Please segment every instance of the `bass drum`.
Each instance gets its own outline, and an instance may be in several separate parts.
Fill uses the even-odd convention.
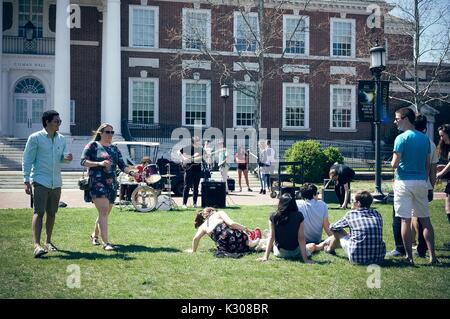
[[[166,211],[170,211],[172,208],[172,203],[170,197],[166,195],[159,195],[157,199],[157,203],[156,208],[158,210]]]
[[[137,211],[142,212],[148,212],[154,210],[157,204],[158,192],[151,187],[146,185],[139,185],[133,192],[131,196],[131,200],[132,204]]]

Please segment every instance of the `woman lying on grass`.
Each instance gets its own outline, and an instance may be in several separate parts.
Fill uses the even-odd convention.
[[[206,234],[210,236],[217,246],[218,251],[228,253],[245,253],[249,252],[256,247],[261,236],[261,232],[255,229],[256,235],[253,233],[246,227],[233,221],[224,211],[218,211],[212,207],[208,207],[198,212],[195,219],[195,227],[197,231],[192,241],[192,248],[185,251],[191,253],[196,252],[201,238]],[[250,237],[258,237],[253,240]]]

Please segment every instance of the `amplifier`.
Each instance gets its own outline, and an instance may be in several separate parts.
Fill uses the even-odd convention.
[[[201,203],[203,208],[207,207],[226,208],[226,193],[225,182],[206,181],[201,184]]]

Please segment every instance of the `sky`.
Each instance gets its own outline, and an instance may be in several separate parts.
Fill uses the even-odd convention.
[[[421,53],[422,51],[432,48],[431,52],[424,52],[420,60],[422,62],[436,62],[442,54],[442,50],[438,50],[443,46],[448,44],[450,40],[450,0],[418,0],[423,5],[428,4],[427,8],[421,10],[421,16],[423,16],[421,24],[424,26],[429,26],[420,40]],[[386,2],[405,8],[409,12],[413,12],[414,0],[387,0]],[[390,14],[401,18],[405,18],[406,14],[400,9],[396,8],[390,12]],[[447,57],[447,62],[450,62],[450,53]],[[406,18],[411,21],[411,17]],[[439,18],[440,14],[444,17]]]

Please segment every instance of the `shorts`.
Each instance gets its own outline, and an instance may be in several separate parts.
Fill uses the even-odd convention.
[[[54,216],[58,210],[59,202],[61,194],[61,187],[53,189],[44,186],[35,182],[33,183],[34,189],[34,193],[33,191],[34,199],[33,197],[34,203],[34,213],[41,217],[43,216],[45,212],[50,216]]]
[[[394,182],[394,204],[395,216],[408,219],[413,217],[424,218],[429,217],[428,191],[427,182],[420,180],[398,180]]]
[[[238,163],[238,167],[237,167],[238,169],[243,171],[246,170],[247,170],[247,164],[245,163]]]

